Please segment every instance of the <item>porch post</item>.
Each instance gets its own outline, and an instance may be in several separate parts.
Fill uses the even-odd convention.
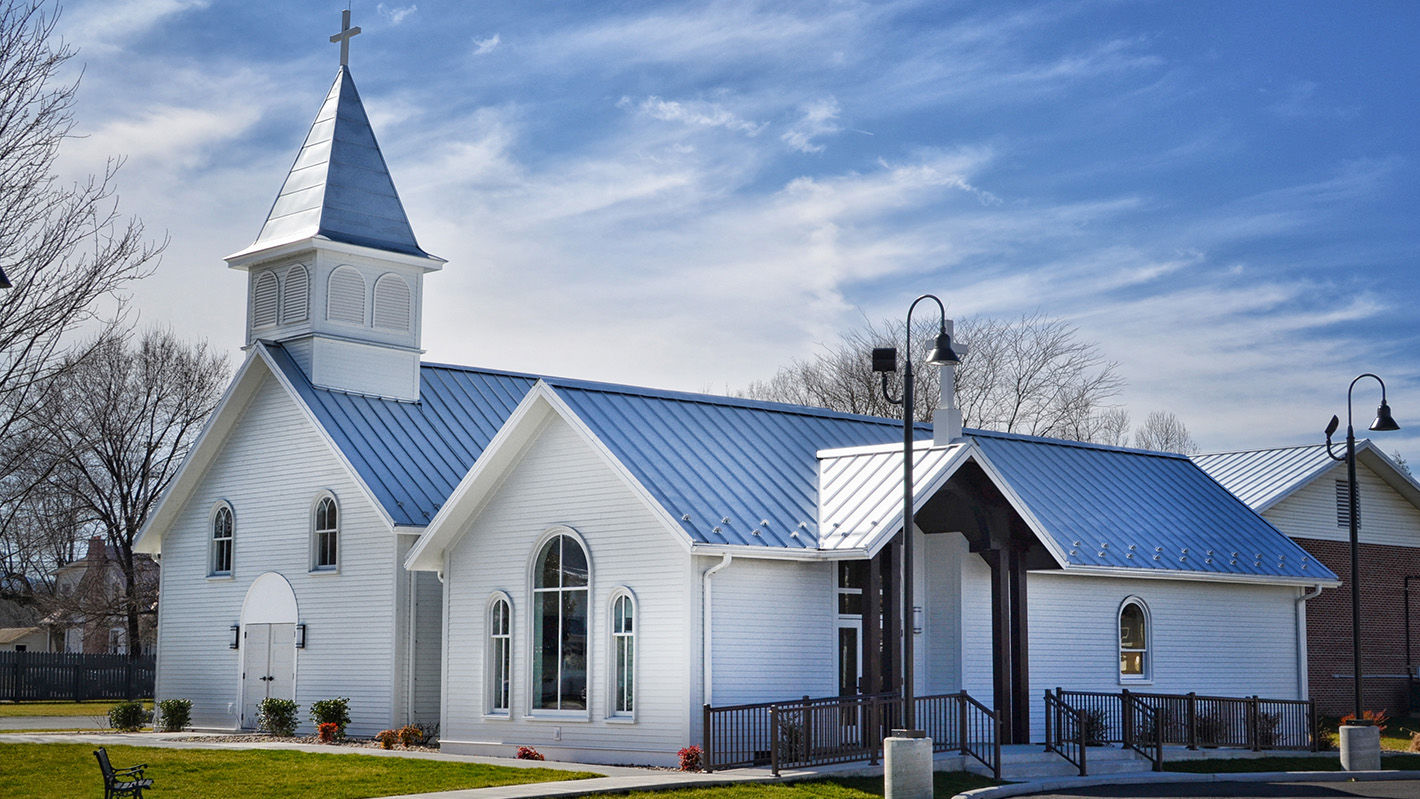
[[[899,589],[894,567],[899,557],[898,543],[894,541],[883,548],[882,555],[885,568],[881,571],[882,584],[882,618],[883,636],[881,657],[882,661],[883,689],[887,692],[900,692],[902,682],[901,665],[899,656],[901,628],[899,608]],[[892,724],[900,723],[895,715]]]
[[[1012,709],[1014,714],[1012,743],[1028,743],[1030,734],[1030,695],[1029,691],[1026,551],[1023,547],[1013,546],[1009,549],[1010,565],[1010,589]]]
[[[869,560],[863,607],[862,637],[864,673],[861,694],[879,694],[884,692],[883,686],[882,655],[882,598],[883,594],[882,577],[882,554]]]
[[[1002,734],[1006,740],[1014,740],[1015,719],[1011,661],[1012,647],[1010,602],[1011,598],[1009,579],[1008,554],[1000,549],[991,549],[982,553],[986,558],[991,570],[991,606],[993,649],[993,703],[1000,714],[1002,723]]]

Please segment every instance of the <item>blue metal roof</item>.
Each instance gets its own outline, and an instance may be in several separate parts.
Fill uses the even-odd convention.
[[[430,521],[511,413],[536,382],[536,376],[490,370],[428,364],[421,365],[421,399],[415,404],[314,388],[300,367],[280,345],[266,344],[266,348],[295,389],[397,525],[423,526]]]
[[[321,235],[336,241],[415,255],[427,255],[418,245],[347,67],[342,66],[301,148],[254,244],[232,257]]]
[[[1185,456],[983,431],[970,431],[987,458],[1064,551],[1070,564],[1158,570],[1334,580],[1334,574],[1221,486]]]

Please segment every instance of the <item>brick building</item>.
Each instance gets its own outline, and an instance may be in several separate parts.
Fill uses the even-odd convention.
[[[1353,701],[1352,642],[1348,490],[1345,464],[1331,460],[1322,444],[1306,446],[1200,455],[1193,458],[1203,469],[1343,579],[1343,585],[1308,600],[1298,622],[1306,626],[1310,693],[1322,714],[1339,716],[1351,712]],[[1411,701],[1412,685],[1420,689],[1415,669],[1420,665],[1420,483],[1369,440],[1357,441],[1358,522],[1360,549],[1363,707],[1401,713],[1418,704]],[[1407,583],[1415,588],[1407,598]],[[1409,607],[1410,629],[1405,628]]]

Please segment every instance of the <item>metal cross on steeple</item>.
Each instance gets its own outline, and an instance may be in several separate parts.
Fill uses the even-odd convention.
[[[349,39],[362,32],[358,26],[351,28],[350,23],[351,12],[348,8],[342,11],[342,32],[330,36],[330,42],[334,43],[339,42],[341,48],[340,61],[341,66],[348,66]]]

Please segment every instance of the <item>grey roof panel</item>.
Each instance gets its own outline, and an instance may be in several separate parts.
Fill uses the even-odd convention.
[[[1337,465],[1328,455],[1324,444],[1280,448],[1196,455],[1192,459],[1211,476],[1253,509],[1262,512],[1313,478]]]
[[[256,241],[240,255],[317,236],[348,243],[414,255],[427,255],[418,245],[347,67],[341,67]]]

